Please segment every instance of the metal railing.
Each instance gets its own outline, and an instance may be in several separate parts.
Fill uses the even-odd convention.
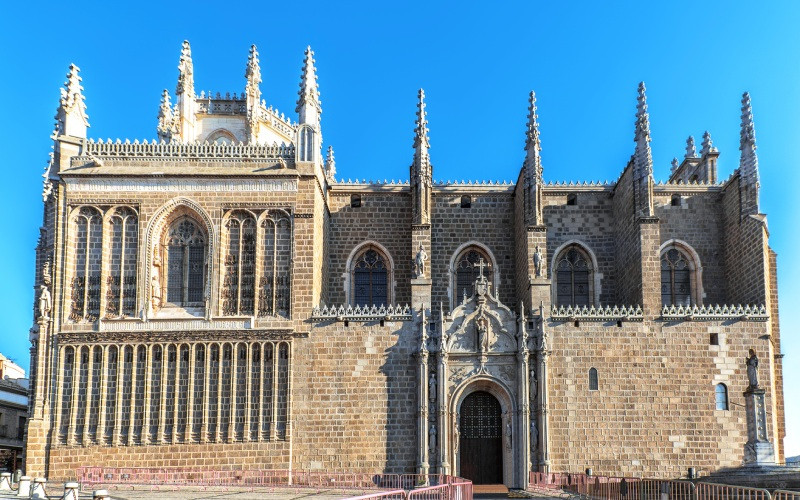
[[[142,486],[157,490],[163,487],[238,488],[306,488],[322,490],[360,491],[385,490],[354,498],[406,498],[406,490],[439,488],[447,491],[446,500],[472,500],[472,483],[462,478],[437,474],[389,474],[333,473],[312,471],[262,470],[233,469],[229,470],[212,470],[193,468],[124,468],[102,467],[80,467],[76,471],[78,481],[83,489],[96,489],[101,486],[107,489],[118,489],[126,487]]]
[[[532,489],[559,489],[583,498],[602,500],[800,500],[800,492],[777,490],[771,495],[767,489],[703,482],[695,483],[684,480],[669,480],[642,478],[598,476],[581,473],[549,473],[531,472],[529,478]]]

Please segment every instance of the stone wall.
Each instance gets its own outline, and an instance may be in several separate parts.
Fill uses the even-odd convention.
[[[632,175],[632,162],[628,166],[623,172],[615,186],[613,196],[613,219],[615,243],[614,249],[615,267],[615,296],[617,304],[642,304],[641,250],[639,236],[639,226],[634,217],[634,191]]]
[[[695,467],[702,475],[723,467],[740,466],[747,437],[743,392],[748,384],[744,361],[750,346],[767,353],[766,340],[757,339],[765,324],[756,322],[646,322],[642,323],[623,322],[621,327],[611,324],[581,322],[578,329],[571,323],[548,322],[552,337],[550,363],[550,410],[552,471],[580,471],[590,466],[596,474],[620,474],[659,477],[681,477],[688,467]],[[730,410],[715,410],[715,386],[719,382],[727,385]],[[598,369],[599,391],[589,391],[588,372],[591,367]],[[770,378],[766,359],[759,366],[761,380]],[[717,333],[720,346],[710,345],[710,333]],[[767,406],[772,404],[772,394],[768,394]],[[770,423],[769,435],[775,435]]]

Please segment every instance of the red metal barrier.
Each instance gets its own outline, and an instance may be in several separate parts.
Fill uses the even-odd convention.
[[[782,490],[776,490],[772,492],[772,500],[800,500],[800,492],[796,491]]]
[[[696,485],[697,500],[722,500],[726,499],[747,500],[771,500],[771,496],[768,490],[764,489],[711,483],[705,483],[701,482]]]

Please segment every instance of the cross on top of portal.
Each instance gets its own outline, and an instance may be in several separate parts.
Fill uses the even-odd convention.
[[[478,264],[479,272],[479,279],[482,281],[484,279],[483,270],[485,264],[483,259],[482,256],[479,260]]]

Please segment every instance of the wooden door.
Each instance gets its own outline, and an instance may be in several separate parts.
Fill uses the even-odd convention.
[[[459,432],[460,468],[460,476],[472,480],[474,484],[503,484],[502,427],[501,407],[497,399],[488,392],[478,391],[467,396],[462,403],[460,410]]]

